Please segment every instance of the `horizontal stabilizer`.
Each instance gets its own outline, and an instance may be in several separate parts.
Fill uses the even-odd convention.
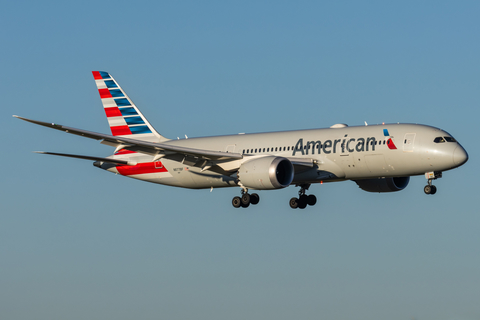
[[[59,153],[37,151],[34,153],[45,154],[54,155],[59,156],[75,158],[87,160],[99,161],[104,162],[116,164],[127,165],[133,166],[137,164],[136,162],[127,161],[123,160],[107,158],[99,157],[88,156]]]

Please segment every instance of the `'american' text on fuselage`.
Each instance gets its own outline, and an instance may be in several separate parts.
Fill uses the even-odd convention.
[[[321,154],[322,151],[324,154],[337,153],[341,148],[341,153],[349,152],[350,153],[355,152],[360,152],[369,151],[369,146],[372,146],[371,151],[375,151],[376,141],[377,141],[375,137],[370,137],[366,138],[353,138],[347,139],[349,138],[330,140],[325,140],[323,144],[320,140],[314,141],[308,141],[304,144],[303,138],[300,138],[297,142],[291,155],[294,156],[298,153],[300,153],[303,155],[308,155],[311,148],[313,154],[315,154],[315,149],[317,150],[317,154]]]

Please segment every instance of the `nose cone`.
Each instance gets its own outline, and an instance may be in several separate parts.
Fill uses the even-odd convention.
[[[468,159],[468,155],[466,151],[460,146],[459,146],[454,150],[453,159],[454,163],[456,166],[460,166],[464,164]]]

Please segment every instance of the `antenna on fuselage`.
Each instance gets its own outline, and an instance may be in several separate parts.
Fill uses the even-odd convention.
[[[364,120],[365,126],[368,126],[367,122],[365,121]]]

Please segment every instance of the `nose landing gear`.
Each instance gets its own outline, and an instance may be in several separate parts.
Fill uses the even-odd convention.
[[[433,180],[437,179],[442,177],[442,172],[429,172],[425,174],[426,179],[427,177],[428,183],[424,188],[424,190],[425,194],[430,195],[432,195],[436,193],[437,191],[437,187],[432,184]]]
[[[289,204],[292,209],[301,208],[299,209],[304,209],[308,205],[312,206],[316,204],[317,200],[316,196],[312,194],[310,195],[306,195],[305,193],[308,189],[310,185],[310,184],[306,185],[301,185],[301,188],[299,192],[299,197],[297,198],[295,197],[290,199]]]
[[[431,195],[435,194],[437,190],[436,186],[432,185],[426,185],[424,188],[425,195],[426,194],[431,194]]]

